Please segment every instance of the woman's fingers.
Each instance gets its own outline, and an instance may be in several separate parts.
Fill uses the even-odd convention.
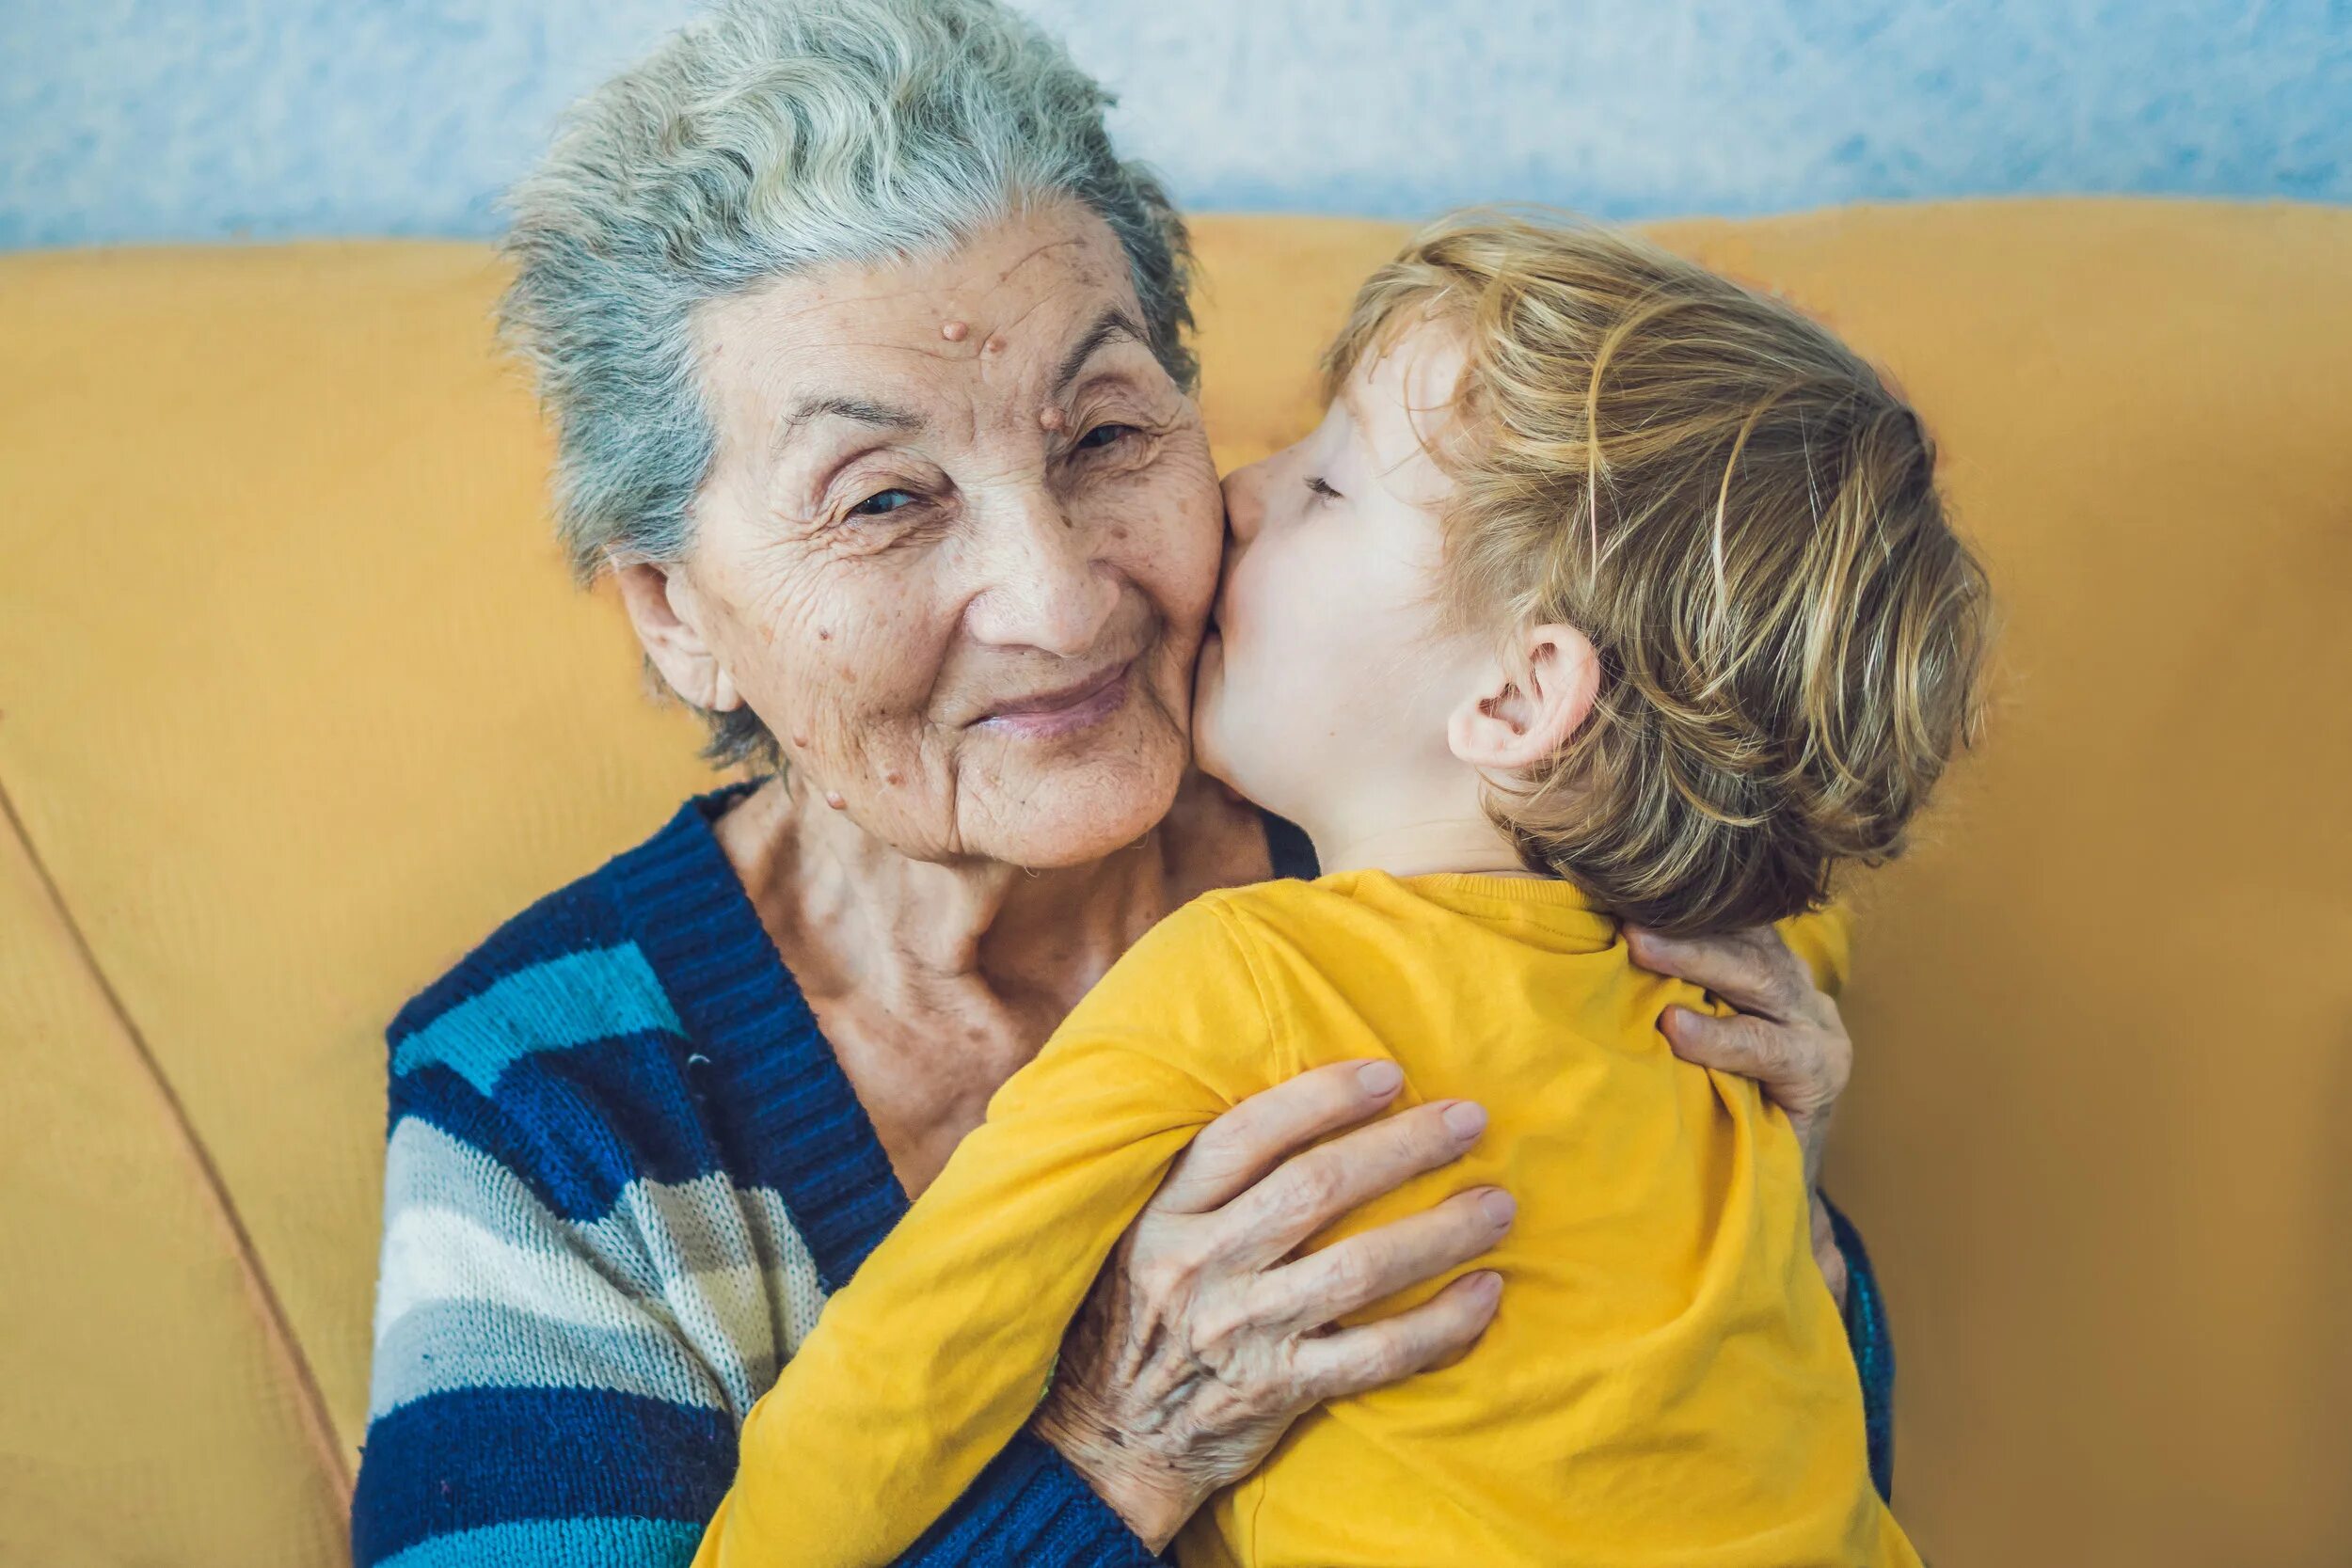
[[[1382,1386],[1456,1355],[1470,1348],[1492,1320],[1500,1299],[1502,1280],[1494,1271],[1477,1271],[1454,1281],[1426,1303],[1395,1316],[1298,1342],[1295,1363],[1304,1402],[1311,1402],[1348,1396]]]
[[[1453,1162],[1474,1144],[1487,1123],[1485,1110],[1470,1101],[1445,1101],[1414,1107],[1295,1155],[1228,1205],[1216,1220],[1230,1230],[1221,1253],[1250,1269],[1268,1267],[1361,1204],[1389,1192],[1413,1177]]]
[[[1392,1061],[1362,1060],[1336,1064],[1305,1071],[1245,1100],[1209,1123],[1179,1157],[1150,1207],[1173,1213],[1204,1213],[1220,1208],[1252,1186],[1284,1158],[1317,1140],[1381,1113],[1392,1101],[1403,1083],[1403,1072]]]
[[[1633,958],[1644,968],[1695,983],[1741,1011],[1779,1022],[1800,1017],[1818,991],[1807,970],[1773,927],[1762,925],[1728,935],[1694,938],[1668,937],[1643,927],[1626,927],[1625,931]]]
[[[1845,1090],[1851,1069],[1851,1045],[1835,1016],[1827,1023],[1778,1022],[1746,1015],[1720,1018],[1672,1006],[1661,1017],[1661,1028],[1677,1056],[1698,1065],[1740,1074],[1757,1081],[1772,1100],[1793,1117],[1815,1117],[1830,1108]]]
[[[1851,1073],[1851,1047],[1834,1013],[1829,1026],[1771,1022],[1742,1015],[1720,1019],[1675,1006],[1662,1014],[1660,1026],[1676,1056],[1697,1065],[1756,1080],[1768,1099],[1786,1112],[1801,1147],[1807,1186],[1818,1180],[1832,1113]]]
[[[1804,1064],[1798,1060],[1799,1037],[1789,1027],[1745,1015],[1716,1017],[1677,1006],[1666,1008],[1659,1023],[1675,1053],[1684,1061],[1753,1078],[1774,1091],[1804,1074]]]
[[[1500,1188],[1482,1187],[1460,1193],[1433,1207],[1341,1241],[1258,1277],[1250,1315],[1264,1328],[1282,1334],[1311,1330],[1472,1259],[1493,1247],[1508,1230],[1516,1212],[1516,1201]]]

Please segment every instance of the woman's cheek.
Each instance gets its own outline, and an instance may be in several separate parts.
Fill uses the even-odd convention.
[[[929,689],[908,601],[891,583],[877,581],[865,593],[857,581],[821,580],[826,574],[810,573],[782,593],[774,582],[763,595],[755,635],[741,640],[745,661],[744,694],[789,758],[845,789],[855,788],[867,758],[919,714],[922,694]]]
[[[1105,499],[1110,556],[1142,587],[1168,624],[1171,635],[1189,648],[1197,639],[1215,595],[1224,539],[1222,499],[1204,440],[1187,439],[1166,446],[1146,469]]]

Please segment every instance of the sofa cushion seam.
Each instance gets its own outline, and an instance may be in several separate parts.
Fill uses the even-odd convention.
[[[132,1016],[16,808],[5,778],[0,778],[0,818],[18,844],[40,889],[135,1059],[143,1078],[161,1101],[184,1156],[193,1164],[214,1211],[227,1231],[230,1247],[271,1344],[292,1373],[302,1427],[331,1489],[347,1513],[354,1480],[327,1410],[324,1392],[220,1172],[139,1025]]]

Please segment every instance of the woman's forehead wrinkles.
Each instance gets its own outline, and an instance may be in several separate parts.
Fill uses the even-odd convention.
[[[1049,361],[1065,338],[1073,341],[1110,309],[1123,322],[1132,323],[1132,314],[1124,305],[1104,298],[1104,291],[1073,283],[1044,292],[1022,303],[1017,314],[1000,319],[986,308],[944,301],[930,292],[915,291],[905,296],[906,304],[880,321],[869,301],[841,301],[846,309],[822,323],[803,319],[805,351],[838,356],[912,355],[950,364],[988,358]],[[1066,306],[1070,319],[1066,331],[1057,331],[1060,323],[1035,324],[1039,313]],[[964,328],[953,337],[943,335],[942,322],[953,321]]]
[[[1075,248],[1083,252],[1089,247],[1087,238],[1079,235],[1066,235],[1039,244],[1001,270],[992,289],[1004,287],[1017,274],[1054,251]]]

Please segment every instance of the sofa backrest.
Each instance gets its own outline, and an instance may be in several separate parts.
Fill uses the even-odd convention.
[[[384,1110],[383,1025],[401,1002],[510,913],[648,832],[705,780],[691,722],[651,700],[611,598],[571,589],[545,523],[546,439],[519,377],[490,344],[499,269],[479,245],[371,243],[27,255],[0,260],[0,1559],[51,1562],[332,1562],[365,1410]],[[2352,1270],[2352,1146],[2334,1120],[2352,1096],[2352,211],[2104,200],[1942,205],[1661,226],[1666,241],[1818,311],[1900,379],[1942,440],[1954,508],[1988,557],[2006,616],[1995,721],[1907,861],[1867,884],[1851,1017],[1860,1059],[1829,1170],[1882,1267],[1900,1349],[1898,1509],[1929,1556],[1957,1562],[2320,1563],[2352,1539],[2352,1354],[2340,1324]],[[1399,241],[1396,226],[1269,218],[1201,220],[1203,399],[1222,463],[1260,456],[1311,421],[1313,356],[1359,277]]]

